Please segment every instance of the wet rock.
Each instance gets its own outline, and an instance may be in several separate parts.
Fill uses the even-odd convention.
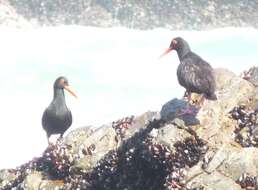
[[[195,115],[187,114],[183,114],[183,110],[185,110],[187,106],[187,102],[182,100],[176,99],[172,99],[172,100],[163,105],[161,111],[160,110],[161,119],[167,122],[173,121],[176,118],[178,118],[184,121],[185,125],[198,125],[199,123],[200,122],[196,119]],[[190,108],[192,111],[197,113],[198,111],[194,106],[190,105]]]

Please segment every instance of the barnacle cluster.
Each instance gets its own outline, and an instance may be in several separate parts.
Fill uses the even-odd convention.
[[[246,173],[243,173],[236,182],[242,187],[240,188],[243,188],[251,190],[258,190],[257,177],[252,176]]]
[[[258,147],[258,109],[254,110],[253,110],[249,108],[245,105],[240,105],[236,107],[231,111],[230,110],[231,117],[236,120],[237,120],[238,124],[234,131],[235,137],[235,141],[239,143],[242,147],[249,147],[253,146],[254,147]]]
[[[200,161],[207,150],[206,143],[200,139],[193,135],[187,138],[183,141],[179,141],[175,143],[171,147],[158,142],[156,138],[150,135],[150,131],[154,128],[160,127],[158,122],[150,122],[146,128],[141,130],[128,139],[122,142],[121,146],[107,153],[94,167],[91,171],[87,173],[83,170],[74,171],[72,168],[74,159],[69,152],[71,146],[60,143],[50,145],[44,152],[43,155],[16,169],[15,172],[19,173],[17,178],[7,186],[0,190],[10,190],[14,187],[18,187],[27,175],[33,170],[40,171],[49,179],[60,179],[65,183],[58,189],[67,190],[75,189],[96,190],[100,189],[111,190],[118,190],[122,189],[133,190],[137,189],[160,190],[191,189],[191,187],[186,187],[187,183],[184,178],[188,168],[193,166]],[[95,145],[93,144],[83,151],[84,156],[90,156],[95,153]]]
[[[53,144],[49,145],[47,149],[44,152],[42,157],[38,159],[37,164],[38,164],[37,169],[38,171],[42,171],[48,174],[51,178],[56,179],[62,179],[67,176],[69,175],[69,169],[72,164],[73,160],[73,158],[71,154],[69,154],[69,149],[73,148],[69,145],[63,144],[57,142],[57,144]]]
[[[123,143],[119,149],[110,151],[102,160],[101,159],[91,173],[83,173],[68,177],[65,184],[64,189],[80,189],[95,190],[100,189],[111,190],[117,190],[123,189],[132,190],[136,189],[161,190],[170,190],[186,188],[186,183],[184,179],[188,168],[198,163],[207,150],[206,143],[200,139],[193,137],[186,138],[184,141],[179,141],[174,144],[172,148],[157,142],[154,137],[150,136],[147,128],[138,132],[132,137]],[[192,189],[189,186],[187,189]]]
[[[72,164],[73,159],[71,155],[68,152],[71,147],[68,145],[61,144],[60,142],[57,142],[57,144],[50,144],[44,152],[42,156],[43,157],[35,158],[27,163],[20,166],[15,169],[14,168],[11,172],[16,176],[14,180],[10,181],[2,187],[1,186],[0,190],[10,190],[15,187],[19,189],[21,185],[21,183],[25,178],[28,175],[34,171],[40,171],[42,172],[50,178],[53,179],[62,179],[67,176],[69,175],[69,170]]]
[[[124,137],[126,129],[128,129],[130,125],[131,125],[134,118],[134,116],[128,116],[130,117],[126,117],[113,122],[112,121],[112,126],[115,130],[117,134],[118,135],[122,138]]]

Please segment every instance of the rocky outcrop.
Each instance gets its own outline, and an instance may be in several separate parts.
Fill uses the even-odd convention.
[[[257,21],[258,19],[258,4],[256,0],[240,1],[242,0],[228,0],[224,1],[220,0],[207,0],[203,1],[181,0],[164,0],[160,1],[154,0],[143,0],[139,1],[135,0],[129,0],[125,1],[117,0],[60,0],[56,1],[48,0],[39,0],[35,1],[27,0],[9,0],[13,10],[28,20],[38,23],[40,25],[52,25],[75,24],[90,26],[99,26],[104,27],[121,26],[138,29],[151,29],[159,27],[162,27],[174,30],[192,30],[209,29],[217,27],[235,26],[238,27],[258,27]],[[1,0],[0,3],[8,1],[6,0]]]
[[[79,189],[92,190],[103,189],[107,190],[134,189],[164,190],[181,189],[210,189],[214,190],[229,189],[235,190],[243,188],[250,189],[258,189],[257,177],[258,173],[258,140],[252,137],[253,133],[258,127],[257,123],[250,119],[255,117],[255,121],[258,121],[258,116],[252,111],[254,107],[256,87],[248,81],[237,76],[233,73],[224,69],[216,69],[216,76],[218,101],[206,101],[200,110],[192,107],[196,112],[196,116],[186,117],[181,114],[186,105],[184,100],[174,99],[165,104],[160,112],[147,112],[137,117],[130,116],[97,128],[92,126],[77,129],[68,134],[63,140],[49,146],[44,152],[40,158],[35,158],[29,162],[15,169],[4,170],[0,171],[0,190],[6,190],[14,187],[28,190],[41,189]],[[253,143],[246,145],[237,140],[236,135],[240,132],[248,134]],[[252,126],[250,130],[241,131],[248,126]],[[247,108],[243,111],[243,105]],[[241,121],[242,117],[247,118]],[[249,117],[250,114],[255,116]]]

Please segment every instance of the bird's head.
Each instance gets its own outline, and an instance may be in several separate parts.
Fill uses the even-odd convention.
[[[54,84],[54,90],[57,89],[62,89],[62,90],[64,89],[70,93],[72,95],[77,98],[77,96],[74,91],[73,91],[69,85],[67,78],[63,76],[61,76],[57,78]]]
[[[184,39],[180,37],[175,37],[177,38],[173,38],[168,49],[160,56],[160,58],[172,51],[172,50],[181,51],[185,48],[191,49],[190,48],[188,44]]]

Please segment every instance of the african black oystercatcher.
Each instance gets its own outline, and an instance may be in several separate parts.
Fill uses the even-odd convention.
[[[53,134],[60,134],[60,137],[62,137],[65,131],[71,126],[72,122],[72,116],[71,111],[67,108],[65,100],[64,89],[66,90],[75,97],[77,97],[76,95],[71,89],[68,84],[68,80],[64,77],[58,77],[55,82],[53,88],[54,86],[54,96],[52,101],[48,107],[45,110],[42,117],[42,125],[44,130],[46,131],[48,142],[49,144],[49,137]]]
[[[188,103],[190,103],[191,97],[191,92],[204,95],[204,98],[211,100],[217,100],[215,93],[215,87],[216,89],[215,80],[213,69],[209,64],[198,55],[191,51],[189,44],[181,37],[177,37],[172,40],[170,45],[168,49],[161,55],[161,57],[173,50],[177,51],[178,56],[180,61],[177,71],[177,75],[180,86],[181,84],[186,89],[188,96]],[[188,106],[186,112],[190,111]]]

